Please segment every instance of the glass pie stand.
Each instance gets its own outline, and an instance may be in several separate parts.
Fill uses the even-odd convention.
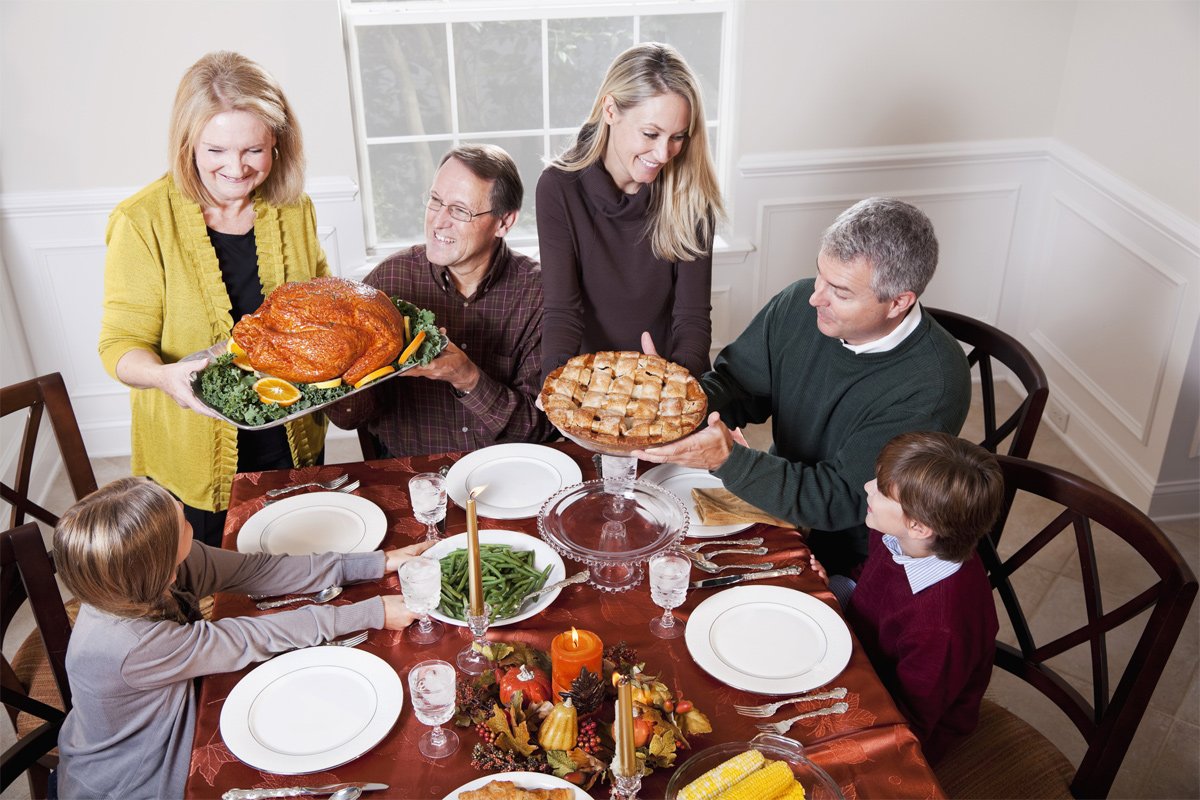
[[[749,741],[727,742],[710,747],[695,754],[674,771],[665,791],[666,800],[675,800],[683,788],[709,770],[749,749],[759,750],[768,760],[782,760],[788,763],[796,780],[803,786],[808,800],[845,800],[845,796],[835,781],[821,768],[807,758],[804,747],[799,742],[779,735],[762,733]]]
[[[643,563],[653,556],[677,545],[686,534],[688,525],[687,511],[677,497],[653,484],[633,480],[616,495],[609,481],[598,479],[567,487],[547,500],[537,518],[540,536],[561,556],[587,565],[590,573],[589,583],[602,591],[620,592],[635,588],[643,579]]]

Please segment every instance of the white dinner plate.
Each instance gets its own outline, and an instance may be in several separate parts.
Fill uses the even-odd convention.
[[[524,789],[544,789],[565,788],[574,790],[575,800],[591,800],[590,796],[580,788],[559,777],[553,775],[529,772],[508,772],[481,776],[459,787],[446,796],[442,800],[458,800],[460,792],[479,789],[491,782],[497,780],[510,782]]]
[[[559,450],[541,445],[521,443],[509,443],[486,447],[468,454],[455,463],[446,474],[447,494],[456,505],[465,508],[469,491],[479,487],[486,487],[476,498],[478,514],[495,519],[520,519],[536,516],[544,502],[563,488],[582,482],[582,472],[574,460]]]
[[[508,544],[519,550],[534,550],[534,568],[541,571],[548,565],[552,566],[546,585],[562,580],[566,577],[565,565],[561,557],[541,539],[525,533],[502,530],[481,530],[479,534],[480,544]],[[498,619],[490,623],[491,628],[514,623],[531,617],[552,604],[562,590],[555,589],[539,597],[522,612],[512,617]],[[422,555],[439,560],[454,551],[467,548],[467,534],[463,533],[440,540]],[[447,616],[435,608],[429,616],[448,624],[466,627],[466,622]]]
[[[796,694],[824,685],[841,673],[849,661],[852,648],[850,632],[842,617],[825,603],[803,592],[776,586],[747,586],[726,589],[702,601],[690,615],[685,630],[686,643],[690,654],[697,664],[715,678],[732,687],[768,695]]]
[[[237,683],[223,705],[220,718],[220,733],[230,751],[243,762],[265,772],[289,775],[311,773],[331,769],[355,759],[374,747],[393,727],[401,712],[404,696],[402,680],[386,661],[362,650],[340,647],[311,647],[279,655],[254,669]]]
[[[266,506],[250,517],[239,531],[236,548],[242,553],[263,553],[297,555],[332,552],[371,552],[383,541],[387,528],[386,516],[380,507],[363,497],[341,492],[314,492],[287,498]]]
[[[705,470],[686,467],[674,464],[661,464],[646,471],[640,478],[658,485],[675,495],[684,505],[690,517],[690,524],[686,535],[690,538],[716,538],[730,535],[745,530],[755,524],[751,522],[725,525],[701,525],[691,491],[694,488],[711,489],[724,487],[721,480]]]

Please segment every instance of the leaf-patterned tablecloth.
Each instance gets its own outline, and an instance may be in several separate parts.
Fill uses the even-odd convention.
[[[248,670],[206,677],[202,682],[187,798],[215,798],[231,787],[257,788],[367,781],[387,783],[390,790],[372,793],[370,800],[440,798],[481,774],[469,764],[474,731],[459,729],[463,744],[455,755],[433,763],[417,754],[416,741],[426,730],[406,703],[397,726],[369,753],[335,770],[304,776],[278,776],[248,767],[231,754],[219,734],[219,718],[223,701]],[[849,665],[829,686],[847,686],[847,714],[812,718],[795,724],[789,735],[807,745],[810,757],[828,771],[848,798],[939,798],[944,796],[913,735],[856,640]],[[692,741],[697,750],[726,741],[748,740],[756,733],[753,720],[735,714],[733,703],[756,703],[771,699],[727,687],[704,673],[691,659],[683,638],[666,641],[652,637],[647,622],[662,611],[652,604],[645,583],[630,592],[605,595],[585,584],[566,588],[552,606],[534,618],[490,632],[489,639],[520,640],[546,651],[553,636],[573,626],[595,631],[607,645],[625,640],[668,685],[682,689],[712,720],[714,732]],[[260,508],[266,489],[331,478],[346,472],[363,483],[356,493],[377,503],[386,513],[389,527],[382,546],[390,549],[420,540],[425,526],[412,518],[406,483],[410,476],[454,463],[466,453],[437,455],[242,474],[235,479],[223,546],[235,548],[238,529]],[[374,631],[362,648],[390,662],[404,678],[409,664],[432,657],[452,661],[470,637],[464,628],[451,628],[439,643],[414,649],[398,632]],[[763,536],[777,566],[807,562],[808,550],[797,532],[759,525],[742,535]],[[799,576],[763,582],[804,590],[837,609],[836,601],[817,577],[807,571]],[[377,582],[350,586],[336,602],[354,602],[381,592],[400,593],[397,577],[390,575]],[[247,597],[219,594],[215,607],[216,617],[259,614]],[[537,536],[536,519],[496,520],[481,518],[479,527],[516,530]],[[670,771],[660,770],[644,781],[641,798],[662,798]],[[590,454],[571,443],[553,445],[577,459],[586,479],[596,475]],[[685,621],[694,607],[718,590],[691,590],[677,617]],[[465,531],[465,513],[451,504],[447,519],[446,535]],[[594,789],[595,797],[608,797],[607,785]],[[790,714],[807,709],[792,706]]]

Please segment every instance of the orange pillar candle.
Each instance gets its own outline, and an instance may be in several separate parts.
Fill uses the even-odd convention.
[[[569,690],[572,682],[585,666],[593,675],[602,676],[602,642],[596,634],[587,630],[578,630],[573,627],[571,631],[561,633],[552,640],[550,650],[552,670],[552,686],[556,700],[559,692]]]
[[[468,562],[469,584],[469,604],[470,614],[474,616],[481,616],[484,612],[484,597],[481,570],[479,535],[475,495],[481,491],[483,487],[479,487],[470,492],[466,503],[467,523]]]

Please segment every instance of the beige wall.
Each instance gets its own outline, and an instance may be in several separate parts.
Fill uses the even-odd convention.
[[[139,187],[165,172],[167,124],[175,91],[184,70],[209,50],[232,49],[258,61],[279,79],[300,120],[305,137],[310,176],[355,176],[356,166],[346,67],[337,0],[20,0],[2,0],[0,10],[0,192]]]
[[[1074,11],[1074,2],[848,2],[844,0],[747,0],[742,18],[738,91],[740,107],[737,150],[747,153],[1049,136],[1052,129]]]
[[[1200,220],[1200,4],[1194,0],[1175,2],[1080,2],[1073,25],[1058,111],[1052,134],[1193,220]]]

